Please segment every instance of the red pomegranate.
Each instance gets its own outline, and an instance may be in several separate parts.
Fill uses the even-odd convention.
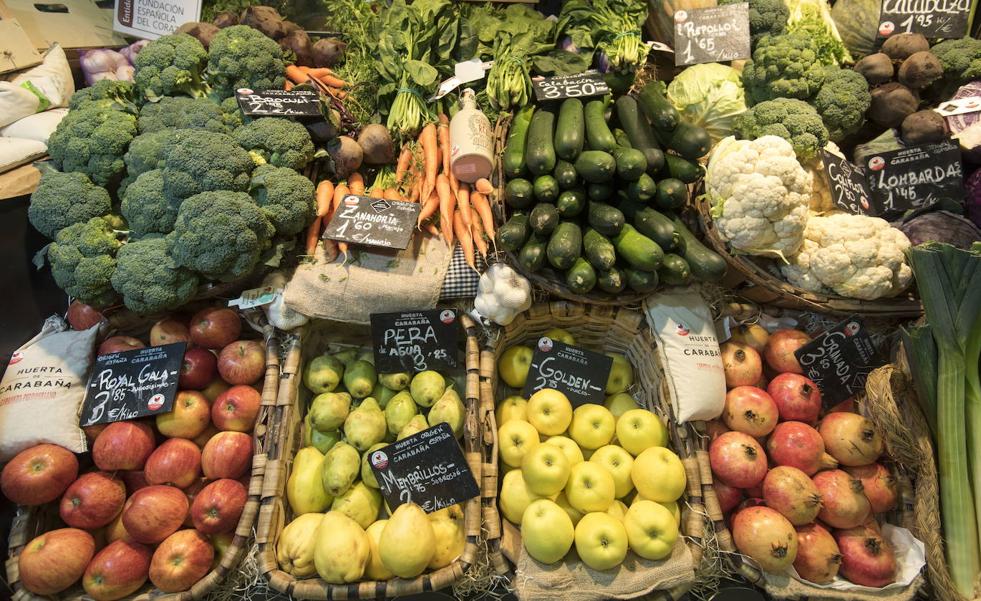
[[[793,524],[799,526],[813,522],[821,508],[821,496],[813,481],[803,472],[796,468],[788,466],[778,466],[768,472],[763,482],[763,497],[768,507],[777,510]]]
[[[778,512],[767,507],[758,506],[741,509],[732,519],[732,533],[735,544],[740,553],[748,556],[758,563],[764,570],[779,573],[787,569],[796,559],[798,548],[797,534],[790,522]]]
[[[730,341],[721,345],[721,356],[725,373],[726,384],[728,388],[734,388],[740,386],[748,386],[756,384],[762,376],[762,360],[758,352],[751,346],[737,342]]]
[[[794,353],[801,347],[811,341],[810,337],[802,331],[791,329],[780,329],[770,335],[764,348],[764,357],[770,368],[779,373],[789,372],[802,374],[803,371]]]
[[[838,545],[831,533],[819,524],[810,524],[797,527],[798,549],[797,557],[793,564],[800,577],[808,581],[818,584],[827,584],[833,581],[839,570],[842,559]]]
[[[845,471],[862,482],[864,493],[870,503],[873,513],[881,513],[892,510],[896,507],[898,496],[897,483],[891,472],[883,464],[875,463],[870,465],[844,468]]]
[[[850,398],[840,402],[828,409],[825,413],[826,414],[837,412],[850,412],[854,413],[856,410],[854,400]]]
[[[767,387],[767,391],[777,406],[781,421],[797,421],[806,423],[813,426],[817,423],[822,405],[820,390],[814,382],[802,375],[793,373],[783,373],[771,380]]]
[[[825,452],[824,442],[819,432],[810,426],[801,422],[787,421],[778,424],[767,441],[767,449],[771,460],[777,465],[788,465],[799,469],[810,476],[822,469],[830,469],[838,466],[834,458]]]
[[[841,575],[856,584],[872,587],[883,587],[894,582],[897,568],[894,551],[891,545],[876,529],[864,525],[853,528],[835,531],[834,535],[842,556]]]
[[[706,434],[712,442],[714,440],[720,435],[731,430],[724,422],[717,418],[706,422]]]
[[[732,430],[744,433],[756,438],[765,436],[772,432],[778,421],[778,413],[777,406],[767,392],[754,386],[745,385],[734,388],[727,393],[722,418],[726,425]]]
[[[721,507],[722,513],[727,514],[742,502],[743,498],[743,494],[742,490],[728,485],[715,479],[712,484]]]
[[[871,510],[870,504],[864,493],[861,481],[853,477],[844,470],[825,470],[813,476],[813,481],[821,496],[821,509],[818,515],[819,519],[834,528],[853,528],[860,525],[869,517]]]
[[[826,414],[818,428],[827,450],[840,464],[847,466],[860,466],[872,464],[880,457],[884,450],[883,440],[876,430],[873,423],[865,417],[855,413],[839,412]]]
[[[754,486],[762,481],[767,471],[767,460],[763,449],[755,439],[748,435],[740,432],[728,432],[718,437],[710,446],[710,463],[713,474],[726,484],[738,488],[745,488]]]

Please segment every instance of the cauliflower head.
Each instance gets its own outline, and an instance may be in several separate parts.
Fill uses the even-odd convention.
[[[766,135],[752,141],[740,140],[730,137],[721,141],[711,155],[706,176],[706,192],[713,205],[712,214],[721,237],[729,244],[733,251],[753,255],[785,257],[797,253],[801,246],[808,215],[808,207],[812,186],[812,175],[798,163],[793,147],[787,140],[778,136]]]

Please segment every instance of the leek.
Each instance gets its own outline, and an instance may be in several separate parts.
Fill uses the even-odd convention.
[[[935,445],[937,436],[937,348],[930,325],[927,324],[908,328],[901,328],[904,348],[911,370],[917,376],[912,380],[919,406],[925,417],[933,440]]]

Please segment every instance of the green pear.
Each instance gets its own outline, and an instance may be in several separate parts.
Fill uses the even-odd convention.
[[[440,423],[445,423],[449,424],[455,437],[458,438],[462,435],[464,422],[466,417],[466,409],[464,404],[455,390],[449,387],[441,397],[432,407],[428,415],[428,423],[430,427],[435,426]]]
[[[358,349],[346,349],[333,354],[333,356],[343,364],[347,366],[357,360],[358,354],[359,353]]]
[[[384,410],[387,406],[391,399],[395,397],[398,393],[398,391],[386,387],[379,383],[373,391],[372,395],[378,402],[380,407]]]
[[[369,396],[377,381],[375,369],[373,364],[364,360],[358,360],[348,366],[344,373],[343,381],[346,388],[355,399],[361,399]]]
[[[378,546],[379,552],[383,565],[400,578],[413,578],[421,574],[426,570],[436,551],[436,537],[432,526],[427,516],[419,506],[412,503],[405,503],[395,510],[382,532]]]
[[[311,420],[311,425],[317,430],[324,432],[338,429],[342,426],[350,411],[352,399],[350,394],[346,393],[329,392],[321,394],[315,397],[308,412]]]
[[[409,384],[411,377],[407,372],[398,372],[394,373],[379,374],[379,381],[386,387],[396,391],[404,390]]]
[[[412,380],[410,386],[410,392],[412,397],[419,406],[426,407],[430,407],[441,397],[445,390],[446,386],[446,382],[441,374],[431,370],[417,373]]]
[[[304,420],[304,446],[312,446],[318,449],[321,453],[325,453],[337,443],[341,440],[342,434],[337,430],[332,430],[325,433],[315,429],[312,425],[309,413]]]
[[[385,415],[374,398],[368,397],[357,408],[350,412],[344,423],[344,433],[346,440],[358,450],[362,452],[383,439],[387,431]]]
[[[370,457],[374,452],[389,445],[383,442],[372,446],[363,454],[361,462],[361,481],[368,486],[376,489],[380,488],[370,464]]]
[[[341,381],[344,373],[344,365],[337,358],[327,355],[322,355],[315,358],[307,364],[303,374],[303,383],[314,395],[333,391]]]
[[[613,359],[611,370],[606,385],[605,391],[607,395],[612,395],[626,391],[633,384],[634,378],[633,369],[626,357],[621,354],[611,353],[606,354]]]
[[[340,496],[335,498],[331,506],[331,511],[338,511],[353,519],[363,528],[370,526],[377,518],[382,500],[380,492],[376,489],[367,486],[362,482],[357,482]]]
[[[370,350],[363,350],[358,354],[357,359],[359,361],[365,361],[370,363],[373,365],[375,364],[374,353]]]
[[[337,442],[325,455],[321,475],[324,488],[334,497],[340,496],[350,488],[360,471],[360,455],[354,447],[345,442]]]
[[[401,440],[409,436],[411,436],[428,428],[429,426],[424,415],[416,415],[400,430],[397,436],[397,440]]]
[[[385,416],[389,432],[396,434],[401,431],[410,420],[418,414],[417,406],[411,395],[407,391],[403,391],[396,394],[388,403],[385,409]]]

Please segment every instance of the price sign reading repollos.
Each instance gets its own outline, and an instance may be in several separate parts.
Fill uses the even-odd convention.
[[[829,407],[864,391],[867,378],[870,373],[885,362],[871,340],[864,323],[858,316],[853,316],[839,323],[822,335],[796,351],[795,355],[803,370],[805,376],[812,380],[820,389],[824,406]]]
[[[534,92],[538,101],[555,100],[567,98],[598,96],[609,94],[610,90],[602,75],[596,71],[592,70],[577,75],[536,78],[532,80]]]
[[[566,395],[574,407],[589,403],[603,404],[605,397],[605,387],[611,371],[613,360],[608,356],[574,346],[543,336],[538,342],[531,363],[523,393],[526,398],[538,391],[547,388],[558,390]]]
[[[322,116],[320,98],[317,92],[309,90],[268,90],[257,92],[247,88],[241,88],[236,91],[236,99],[243,113],[250,116],[310,117],[311,116]]]
[[[420,209],[420,204],[400,201],[393,201],[365,196],[347,195],[342,201],[324,232],[324,238],[375,247],[403,250],[407,248],[415,230]]]
[[[748,2],[706,8],[674,11],[674,46],[676,67],[701,63],[720,62],[751,58]]]
[[[450,371],[458,367],[458,343],[459,325],[455,311],[448,309],[394,313],[378,313],[370,315],[373,348],[376,368],[381,373],[416,372],[429,370]]]
[[[825,172],[828,178],[832,195],[832,199],[836,206],[853,214],[868,214],[871,208],[870,201],[870,194],[866,177],[862,170],[843,157],[822,149],[822,160]]]
[[[907,33],[919,33],[928,38],[961,38],[967,34],[971,0],[881,0],[879,22],[877,33],[879,38],[887,38],[894,34]]]
[[[873,203],[873,214],[888,219],[897,218],[909,209],[917,209],[931,205],[943,198],[958,200],[964,199],[963,174],[960,149],[950,140],[941,143],[904,148],[877,154],[867,159],[865,169]]]

